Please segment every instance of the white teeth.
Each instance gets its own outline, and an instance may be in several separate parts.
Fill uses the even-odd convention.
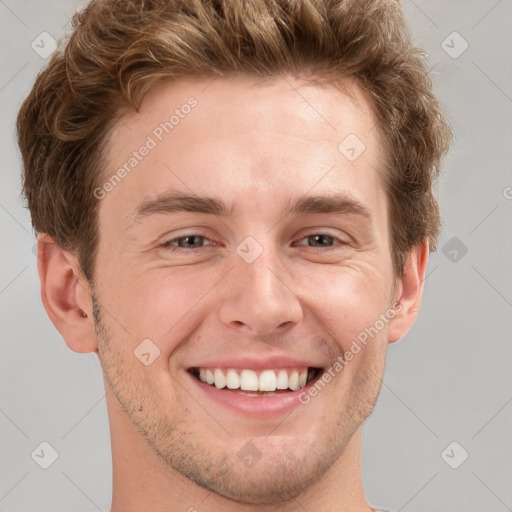
[[[308,368],[295,369],[263,370],[259,374],[253,370],[245,369],[240,371],[233,369],[226,370],[218,368],[212,369],[200,368],[198,374],[199,380],[220,389],[227,388],[233,390],[240,390],[241,393],[250,396],[260,396],[257,392],[265,392],[269,396],[274,396],[278,394],[273,391],[280,390],[290,390],[294,391],[306,386],[309,372]]]
[[[301,371],[299,375],[299,388],[303,388],[306,384],[308,375],[308,369],[304,369],[306,370]]]
[[[281,390],[286,389],[288,389],[288,375],[286,370],[283,369],[278,372],[276,383],[276,388]]]
[[[245,391],[259,391],[259,382],[257,374],[252,370],[242,370],[240,377],[240,388]]]
[[[227,371],[226,381],[228,389],[236,389],[240,388],[240,377],[236,371],[232,369],[231,369]]]
[[[276,391],[276,376],[274,370],[265,370],[260,374],[259,381],[259,391]]]
[[[290,375],[288,381],[288,387],[292,390],[297,390],[299,387],[299,372],[295,369]]]
[[[226,377],[223,372],[219,369],[215,369],[214,372],[214,382],[215,386],[219,389],[226,387]]]

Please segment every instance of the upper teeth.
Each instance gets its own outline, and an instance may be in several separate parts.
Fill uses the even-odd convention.
[[[244,391],[266,391],[271,392],[277,390],[286,390],[284,389],[296,390],[305,386],[307,382],[308,374],[308,369],[283,369],[275,370],[271,369],[262,371],[259,374],[253,370],[247,369],[240,370],[230,369],[225,370],[220,368],[210,369],[201,368],[199,371],[199,379],[220,389],[226,387],[230,389],[240,389]]]

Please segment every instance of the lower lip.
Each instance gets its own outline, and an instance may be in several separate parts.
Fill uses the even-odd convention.
[[[188,372],[186,372],[189,377],[198,388],[207,396],[209,400],[216,402],[225,407],[239,413],[255,416],[259,418],[269,417],[274,417],[287,414],[299,406],[303,405],[299,400],[299,396],[303,393],[307,393],[308,388],[318,379],[315,379],[305,387],[295,391],[290,391],[278,395],[253,397],[244,395],[235,390],[231,390],[227,388],[219,389],[214,386],[204,383],[196,378]]]

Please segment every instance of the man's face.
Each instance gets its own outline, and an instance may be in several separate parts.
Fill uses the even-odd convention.
[[[138,153],[125,169],[131,169],[100,202],[100,239],[95,276],[95,293],[99,306],[98,342],[103,371],[119,402],[112,405],[124,413],[168,466],[215,493],[238,500],[267,503],[293,497],[323,476],[339,456],[372,409],[380,389],[387,343],[388,323],[343,368],[304,406],[310,389],[360,335],[392,307],[394,279],[389,241],[388,208],[380,177],[384,156],[374,118],[363,96],[354,88],[358,103],[337,90],[286,77],[263,85],[243,77],[159,84],[145,98],[140,112],[123,115],[109,142],[107,179]],[[226,211],[212,210],[211,199],[224,204]],[[171,129],[161,127],[178,108]],[[288,388],[266,393],[255,388],[273,389],[277,385]],[[195,199],[173,200],[171,196],[187,196]],[[232,389],[222,388],[224,376]]]

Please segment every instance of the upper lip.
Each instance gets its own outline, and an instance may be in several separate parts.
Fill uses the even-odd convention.
[[[257,371],[269,369],[296,368],[320,368],[324,365],[309,360],[294,358],[287,356],[256,357],[247,355],[248,356],[232,357],[202,362],[190,366],[189,369],[198,368],[211,368],[228,369],[232,368],[251,369]]]

